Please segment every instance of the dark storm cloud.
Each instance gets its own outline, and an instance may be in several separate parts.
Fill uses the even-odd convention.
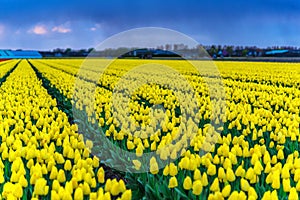
[[[127,1],[115,0],[109,1],[85,0],[61,1],[57,0],[47,1],[23,0],[2,0],[0,10],[0,47],[15,47],[19,44],[21,48],[32,48],[31,44],[36,48],[51,48],[55,45],[69,46],[77,48],[91,46],[113,34],[133,28],[148,26],[156,26],[174,29],[182,32],[194,38],[200,43],[209,44],[213,43],[217,44],[252,45],[264,46],[275,45],[300,45],[299,33],[300,29],[300,4],[298,0],[280,0],[224,1],[219,0],[207,1],[192,0],[182,1],[167,0],[163,1],[156,0],[148,1],[137,0]],[[37,44],[31,43],[39,38],[41,42]],[[43,32],[43,27],[48,34],[34,34]],[[9,39],[13,35],[14,39]]]

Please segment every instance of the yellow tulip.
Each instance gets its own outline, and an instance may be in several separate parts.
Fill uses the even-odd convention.
[[[136,154],[139,158],[140,157],[143,155],[143,150],[144,148],[142,144],[139,144],[136,149]]]
[[[242,190],[247,192],[251,186],[250,185],[247,180],[246,181],[243,177],[240,181],[241,187]]]
[[[192,187],[193,186],[191,178],[188,176],[184,179],[183,186],[183,188],[186,190],[190,190]]]
[[[264,172],[267,174],[270,173],[272,168],[270,163],[269,161],[266,165]]]
[[[202,191],[202,186],[203,188],[201,181],[199,180],[197,180],[193,182],[192,191],[193,194],[196,195],[200,195]]]
[[[61,183],[62,183],[66,181],[65,173],[61,168],[58,172],[57,176],[57,180]]]
[[[254,178],[255,174],[254,173],[254,169],[251,167],[247,170],[245,178],[249,180],[252,180]]]
[[[222,193],[223,197],[228,197],[230,195],[231,189],[231,185],[227,184],[229,185],[227,185],[223,188]]]
[[[180,160],[179,165],[180,169],[189,169],[189,165],[190,161],[188,157],[184,157]]]
[[[92,175],[88,172],[83,175],[85,177],[83,178],[85,182],[87,182],[91,187],[92,183]]]
[[[160,159],[165,160],[167,160],[170,153],[169,154],[169,150],[164,148],[164,150],[163,148],[160,152]]]
[[[150,147],[151,151],[155,151],[156,149],[156,142],[154,140],[151,144],[151,149]]]
[[[132,198],[132,194],[131,190],[127,190],[122,194],[121,199],[122,200],[131,200]]]
[[[70,160],[67,160],[64,165],[64,169],[67,171],[70,171],[72,169],[72,165]]]
[[[60,183],[56,180],[53,180],[52,185],[52,190],[56,190],[54,191],[58,192],[60,187]]]
[[[18,182],[18,181],[20,177],[19,178],[19,174],[18,174],[14,171],[13,171],[11,176],[10,179],[11,182]]]
[[[150,172],[153,174],[157,174],[159,171],[158,165],[156,161],[155,157],[152,157],[150,160]]]
[[[89,183],[84,182],[83,185],[83,189],[82,187],[83,191],[84,196],[85,195],[89,195],[91,193],[90,188],[88,184]]]
[[[258,197],[258,196],[255,189],[252,187],[250,187],[248,191],[248,196],[254,197],[252,198],[256,200]]]
[[[272,188],[277,189],[281,188],[280,187],[280,174],[278,170],[277,169],[274,173],[273,171],[272,180],[272,186],[271,184]]]
[[[14,189],[13,194],[15,197],[20,198],[23,196],[23,191],[22,186],[18,183],[14,185]]]
[[[231,168],[232,170],[232,164],[231,160],[227,158],[226,158],[223,164],[224,169],[226,169]]]
[[[41,178],[37,179],[37,180],[35,184],[34,191],[35,194],[40,195],[47,195],[49,188],[49,186],[47,186],[47,182],[44,178]]]
[[[263,157],[263,161],[265,165],[266,164],[271,161],[271,159],[270,155],[268,151],[266,151]]]
[[[4,178],[4,174],[3,171],[2,173],[0,169],[0,184],[4,183],[5,179]]]
[[[21,176],[19,180],[19,182],[23,188],[26,188],[28,186],[28,182],[26,178],[23,176]],[[1,180],[0,182],[1,184]]]
[[[169,165],[166,165],[163,171],[163,175],[166,176],[168,176],[170,171]]]
[[[298,200],[298,194],[295,188],[294,187],[290,189],[290,194],[289,192],[288,200]]]
[[[169,166],[169,170],[170,176],[176,176],[178,172],[177,167],[174,163],[170,163]]]
[[[298,181],[296,185],[296,189],[299,193],[300,189],[300,181]]]
[[[232,169],[228,168],[226,172],[226,179],[231,182],[235,181],[236,178],[234,173]]]
[[[217,165],[218,164],[220,163],[220,159],[218,155],[215,155],[213,161],[213,163]]]
[[[201,179],[202,184],[204,187],[208,185],[208,181],[207,174],[204,172]]]
[[[196,169],[194,172],[193,179],[196,180],[201,180],[201,173],[199,169]]]
[[[86,140],[86,147],[91,150],[93,147],[93,142],[90,140]]]
[[[245,169],[242,169],[244,168],[240,165],[236,170],[235,175],[238,177],[244,177],[246,172],[245,173]]]
[[[72,200],[72,197],[70,193],[66,191],[63,191],[62,195],[62,199],[67,200]]]
[[[260,161],[256,161],[258,162],[255,162],[254,169],[254,171],[256,175],[260,175],[263,169],[262,165],[261,165]]]
[[[285,159],[284,158],[284,153],[282,149],[280,149],[277,154],[277,158],[281,160]]]
[[[139,170],[141,167],[141,162],[138,160],[134,160],[132,161],[136,170]]]
[[[210,164],[207,170],[207,174],[211,176],[215,175],[216,173],[216,166],[214,164]]]
[[[170,178],[168,188],[174,188],[178,186],[178,184],[177,180],[175,176],[174,176]]]
[[[97,198],[97,193],[95,192],[91,192],[89,196],[89,199],[94,200],[98,199]]]
[[[135,148],[135,146],[133,142],[129,140],[127,140],[127,146],[128,150],[131,150]]]
[[[226,179],[226,176],[225,171],[223,167],[219,167],[218,172],[218,177],[219,179],[224,180]]]
[[[233,191],[230,195],[228,199],[229,200],[235,200],[239,199],[239,193],[237,191]]]
[[[282,182],[284,192],[289,192],[291,188],[290,181],[290,179],[288,178],[284,178],[283,180],[283,184]]]
[[[51,190],[51,199],[56,200],[60,200],[60,197],[55,190]]]
[[[99,183],[104,183],[105,179],[105,173],[103,168],[102,167],[98,169],[97,175],[97,179]]]
[[[122,179],[120,180],[119,181],[119,189],[121,193],[122,191],[122,193],[126,191],[126,188],[125,183]]]
[[[214,192],[220,191],[219,185],[219,181],[218,178],[215,178],[211,186],[210,185],[210,190]]]
[[[271,193],[271,199],[274,200],[278,200],[278,197],[276,189],[275,191],[274,189]]]

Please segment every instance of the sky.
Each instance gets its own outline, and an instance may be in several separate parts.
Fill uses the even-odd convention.
[[[295,46],[300,47],[300,0],[294,0],[204,0],[146,0],[50,0],[0,0],[0,49],[22,49],[51,50],[55,48],[69,48],[78,49],[95,47],[109,37],[134,28],[149,27],[159,27],[171,29],[182,33],[194,39],[200,44],[207,45],[216,44],[266,47],[271,46]]]

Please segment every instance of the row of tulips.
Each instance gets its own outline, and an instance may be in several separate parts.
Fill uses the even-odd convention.
[[[127,179],[132,178],[144,186],[144,191],[137,191],[150,198],[187,198],[194,199],[199,197],[213,199],[287,199],[298,199],[298,193],[300,189],[298,167],[299,157],[299,115],[299,64],[264,63],[226,62],[217,62],[223,81],[226,109],[220,107],[209,95],[220,95],[214,93],[214,89],[221,86],[215,83],[209,91],[202,77],[189,67],[188,63],[181,61],[156,61],[163,65],[171,66],[182,74],[187,81],[186,93],[179,87],[186,84],[177,78],[175,73],[158,76],[158,72],[138,71],[128,74],[134,67],[151,63],[151,61],[123,60],[112,62],[111,66],[103,71],[103,65],[111,62],[107,60],[95,60],[81,67],[82,60],[43,60],[41,61],[32,61],[33,65],[63,93],[76,103],[76,108],[83,110],[90,116],[89,121],[102,127],[105,135],[125,150],[135,153],[137,157],[133,162],[133,166],[137,171],[143,168],[142,155],[149,152],[155,152],[159,155],[159,159],[153,157],[147,164],[150,172],[132,175],[126,174]],[[75,93],[73,86],[78,79],[85,93]],[[137,83],[141,76],[146,80],[155,80],[154,83],[132,85],[131,82]],[[197,105],[187,99],[183,100],[181,94],[188,96],[191,90]],[[209,122],[213,120],[212,111],[214,105],[217,111],[213,127]],[[171,161],[159,171],[160,160],[169,160]],[[151,109],[157,105],[162,105],[163,109]],[[190,118],[184,118],[184,112],[190,113]],[[210,70],[206,69],[203,74],[209,76]],[[91,117],[93,112],[97,113],[95,119]],[[206,151],[205,155],[200,154],[202,149]],[[97,80],[100,72],[104,75]],[[189,146],[185,141],[190,141]],[[214,79],[208,76],[208,80]],[[179,85],[176,89],[173,85]],[[192,112],[196,107],[196,113]],[[187,89],[190,85],[192,90]],[[176,140],[176,144],[171,143]]]
[[[90,154],[90,150],[94,144],[90,141],[84,142],[82,135],[78,134],[78,128],[76,124],[69,124],[67,115],[57,108],[57,102],[47,93],[47,89],[42,86],[42,81],[38,79],[35,72],[26,60],[22,60],[19,64],[16,69],[14,69],[0,88],[1,101],[0,99],[1,111],[0,136],[1,140],[0,153],[0,193],[2,198],[7,199],[38,199],[42,198],[61,199],[109,199],[113,198],[126,199],[131,199],[131,190],[127,190],[123,180],[112,179],[106,178],[104,169],[100,166],[100,162],[98,158]]]

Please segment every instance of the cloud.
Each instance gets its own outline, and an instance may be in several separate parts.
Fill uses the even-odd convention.
[[[101,28],[101,24],[98,23],[96,24],[92,27],[90,29],[91,31],[95,31],[100,28]]]
[[[70,28],[67,28],[62,25],[58,26],[56,26],[52,28],[53,33],[54,32],[63,33],[68,33],[72,31]]]
[[[47,28],[43,25],[37,25],[32,29],[27,32],[32,33],[38,35],[44,35],[48,33],[48,32]]]
[[[4,33],[0,34],[2,38],[19,30],[20,34],[15,37],[14,41],[18,40],[15,46],[25,47],[30,49],[35,44],[36,38],[44,34],[49,37],[45,38],[44,47],[40,46],[40,48],[51,48],[56,45],[64,45],[63,41],[70,39],[69,44],[73,47],[78,47],[78,40],[81,40],[84,46],[92,45],[99,38],[103,39],[112,35],[132,28],[145,27],[149,26],[170,28],[181,32],[191,36],[202,44],[226,44],[243,45],[254,44],[260,46],[268,46],[285,44],[288,45],[300,45],[299,35],[300,27],[300,5],[297,0],[274,0],[230,1],[214,0],[208,1],[190,0],[189,2],[177,0],[174,1],[166,0],[162,2],[158,0],[153,0],[151,4],[146,4],[142,1],[135,0],[129,1],[116,0],[106,1],[101,1],[87,0],[83,3],[79,0],[73,0],[71,5],[69,1],[51,0],[40,1],[32,0],[4,0],[1,4],[0,20],[5,19]],[[4,40],[1,45],[10,44],[13,40]],[[22,34],[24,31],[32,34]],[[54,43],[54,41],[60,41],[60,43]],[[97,24],[102,25],[97,28]]]

